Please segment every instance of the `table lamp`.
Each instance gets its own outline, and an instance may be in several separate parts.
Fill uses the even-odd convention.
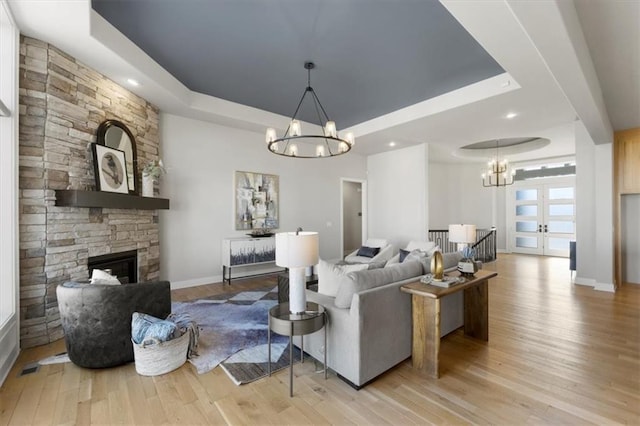
[[[477,271],[477,267],[473,259],[474,250],[469,245],[476,242],[476,226],[469,224],[451,224],[449,227],[449,242],[457,243],[457,251],[463,251],[464,258],[458,263],[458,270],[463,274],[472,275]]]
[[[291,313],[303,313],[306,309],[306,288],[305,271],[306,267],[317,264],[319,259],[318,250],[318,232],[295,232],[276,233],[276,265],[289,268],[289,309]]]

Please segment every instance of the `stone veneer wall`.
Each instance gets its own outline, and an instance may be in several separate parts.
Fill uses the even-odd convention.
[[[159,279],[159,228],[157,211],[91,208],[55,207],[55,189],[95,189],[90,143],[95,142],[98,125],[106,119],[117,119],[126,124],[135,136],[139,167],[159,157],[158,109],[145,100],[137,96],[48,43],[23,36],[20,46],[20,72],[19,87],[20,109],[19,123],[20,265],[20,319],[22,348],[45,344],[63,337],[56,296],[56,286],[69,279],[88,279],[87,259],[91,256],[137,249],[139,282]]]

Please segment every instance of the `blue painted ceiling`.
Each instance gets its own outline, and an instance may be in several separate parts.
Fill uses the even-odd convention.
[[[437,0],[92,0],[92,7],[183,84],[194,91],[291,117],[306,85],[307,73],[303,66],[305,61],[315,61],[316,68],[311,75],[311,83],[330,117],[342,129],[502,73],[502,69]],[[308,107],[301,118],[314,122],[315,112]]]

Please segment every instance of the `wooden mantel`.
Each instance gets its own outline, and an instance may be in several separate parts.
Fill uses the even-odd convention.
[[[169,199],[150,197],[144,197],[127,194],[98,191],[74,190],[56,190],[56,206],[95,208],[127,209],[150,210],[169,209],[170,203]]]

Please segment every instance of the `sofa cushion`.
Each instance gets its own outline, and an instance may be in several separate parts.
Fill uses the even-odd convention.
[[[457,268],[457,264],[463,257],[461,252],[452,252],[448,253],[443,253],[443,266],[445,271]],[[433,255],[420,259],[420,261],[423,266],[423,273],[426,274],[431,273],[431,263]]]
[[[423,267],[421,263],[416,261],[403,262],[403,263],[379,269],[369,270],[365,270],[354,272],[349,272],[338,288],[334,303],[335,306],[341,308],[349,308],[354,294],[365,290],[375,288],[387,284],[418,276],[423,273]]]
[[[346,274],[351,272],[369,269],[369,264],[355,264],[351,265],[343,264],[337,264],[325,261],[320,258],[318,266],[318,293],[324,294],[333,297],[335,297],[339,288],[346,279]]]

